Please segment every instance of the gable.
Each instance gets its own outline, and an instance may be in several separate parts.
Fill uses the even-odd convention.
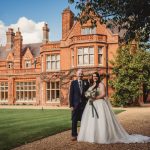
[[[23,59],[33,59],[33,56],[29,48],[28,47],[23,57]]]
[[[7,56],[6,60],[9,61],[14,61],[14,57],[12,52],[10,52]]]
[[[96,33],[94,34],[105,35],[107,36],[107,42],[118,42],[118,34],[113,34],[110,29],[107,28],[105,24],[100,24],[98,21],[96,29]],[[87,28],[91,27],[91,22],[89,21],[85,24],[84,24],[81,26],[80,22],[76,22],[68,34],[68,36],[66,40],[74,36],[78,36],[82,34],[81,33],[82,28],[86,28],[87,26]]]

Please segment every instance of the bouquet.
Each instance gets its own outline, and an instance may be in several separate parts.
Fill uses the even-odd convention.
[[[89,99],[89,105],[93,106],[92,107],[92,115],[94,118],[94,110],[98,119],[99,117],[97,111],[93,103],[93,102],[95,99],[97,95],[97,89],[88,89],[85,93],[85,97]]]
[[[97,94],[96,95],[97,91],[96,89],[91,89],[93,90],[89,90],[85,92],[85,97],[89,99],[89,103],[92,104],[94,99],[95,99]]]

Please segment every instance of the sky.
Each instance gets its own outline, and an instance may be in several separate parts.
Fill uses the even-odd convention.
[[[69,6],[71,10],[72,10],[75,15],[78,11],[75,9],[75,5],[70,4],[69,5],[68,0],[2,0],[0,6],[0,45],[5,45],[6,41],[6,32],[9,28],[13,28],[15,33],[19,28],[23,37],[23,44],[31,43],[35,43],[42,42],[42,28],[45,22],[46,23],[47,23],[50,30],[49,35],[49,40],[52,41],[57,41],[61,40],[62,32],[62,14],[63,10]]]

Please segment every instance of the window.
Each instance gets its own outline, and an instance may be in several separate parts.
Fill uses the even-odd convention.
[[[52,102],[59,102],[60,100],[60,83],[58,82],[47,82],[47,89],[46,87],[47,95],[47,101]]]
[[[72,63],[72,67],[74,67],[74,49],[72,49],[71,53]]]
[[[102,47],[98,47],[98,64],[102,64],[102,58],[103,56]]]
[[[12,69],[13,67],[13,62],[9,62],[7,63],[8,69]]]
[[[7,101],[8,99],[8,82],[0,82],[0,101]]]
[[[58,55],[54,54],[56,55],[47,55],[46,60],[47,66],[47,70],[59,70],[60,68],[60,55],[56,54]]]
[[[34,81],[32,82],[16,82],[16,100],[19,101],[31,101],[36,100],[36,82]]]
[[[31,68],[31,60],[25,60],[25,68]]]
[[[79,48],[78,51],[78,65],[93,65],[94,63],[94,48],[92,47],[87,47],[83,48]]]
[[[86,28],[82,28],[81,31],[82,36],[83,35],[92,34],[96,34],[96,28],[94,27],[95,28],[88,27]]]

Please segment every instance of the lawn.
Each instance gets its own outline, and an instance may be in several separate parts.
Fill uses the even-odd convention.
[[[71,128],[71,115],[70,110],[63,110],[59,109],[55,110],[49,109],[42,110],[28,109],[1,109],[0,112],[0,150],[8,150],[24,144],[30,142],[49,136],[69,129]],[[115,110],[115,113],[119,113],[123,110]]]

